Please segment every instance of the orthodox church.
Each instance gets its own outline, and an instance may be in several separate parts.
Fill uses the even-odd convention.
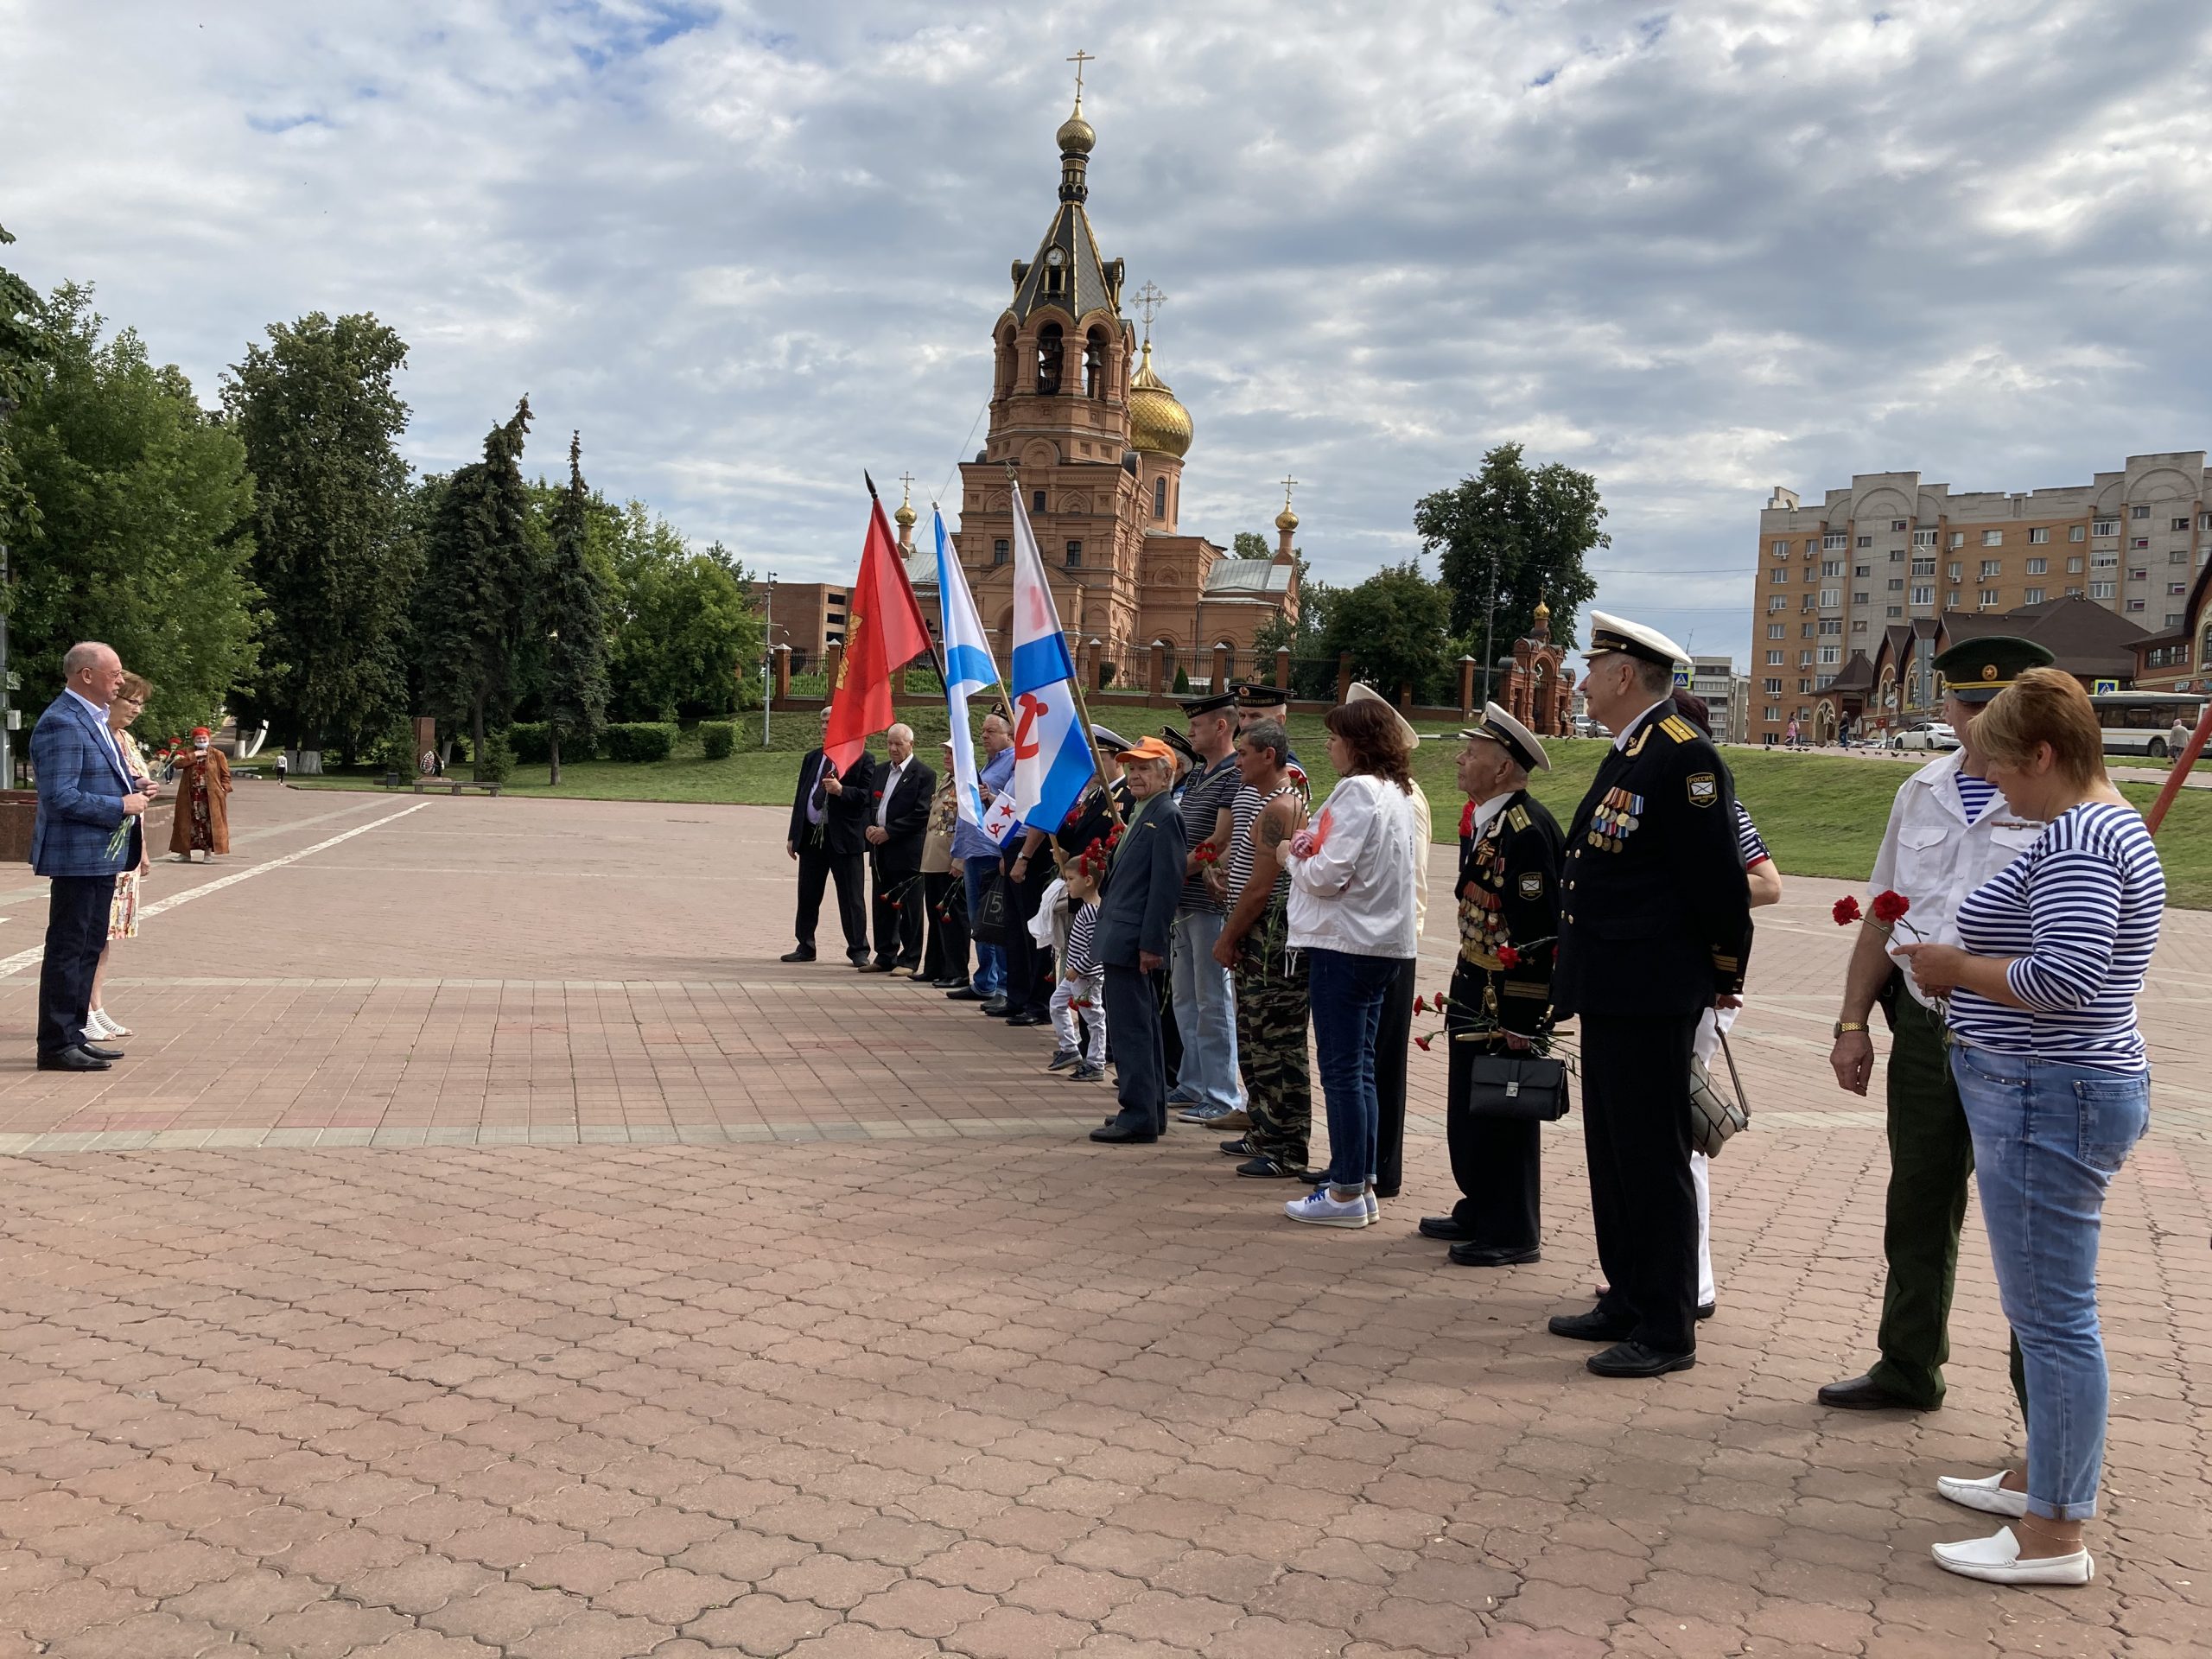
[[[1179,528],[1179,485],[1195,432],[1192,417],[1153,363],[1150,321],[1161,296],[1149,284],[1134,296],[1147,325],[1141,340],[1123,312],[1125,262],[1103,258],[1086,211],[1088,166],[1096,134],[1083,116],[1079,80],[1073,114],[1059,128],[1059,203],[1033,256],[1011,264],[1011,297],[993,328],[994,372],[986,441],[972,461],[963,462],[957,550],[1001,664],[1010,652],[1013,490],[1021,491],[1064,625],[1080,662],[1095,639],[1118,685],[1143,685],[1154,644],[1165,643],[1169,676],[1179,666],[1198,679],[1211,674],[1214,646],[1229,646],[1232,677],[1259,677],[1273,671],[1254,660],[1254,637],[1272,617],[1296,618],[1299,601],[1288,480],[1272,559],[1236,559],[1223,546]],[[911,575],[934,614],[934,550],[911,545],[912,505],[897,514]]]

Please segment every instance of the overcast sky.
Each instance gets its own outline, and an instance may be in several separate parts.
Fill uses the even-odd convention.
[[[859,549],[861,468],[943,487],[988,393],[988,330],[1052,214],[1074,50],[1091,51],[1084,110],[1098,130],[1089,207],[1105,252],[1166,291],[1155,359],[1196,422],[1181,518],[1217,541],[1268,524],[1294,472],[1304,550],[1325,579],[1347,582],[1416,550],[1410,507],[1505,439],[1596,474],[1611,512],[1598,603],[1745,659],[1758,508],[1776,483],[1815,496],[1858,472],[1912,467],[1961,490],[2080,483],[2133,453],[2205,446],[2209,9],[2183,0],[1850,5],[1820,0],[1703,0],[1676,11],[1586,0],[1470,6],[1229,0],[1166,7],[373,0],[0,0],[0,220],[20,238],[3,257],[41,287],[75,277],[214,400],[219,375],[266,323],[314,309],[374,311],[409,340],[410,458],[438,471],[466,461],[525,390],[538,416],[526,465],[557,473],[569,428],[582,428],[588,476],[788,580],[849,578]]]

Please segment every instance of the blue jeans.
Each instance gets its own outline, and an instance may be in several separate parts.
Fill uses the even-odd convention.
[[[1007,962],[1002,946],[975,941],[977,964],[971,988],[988,997],[1004,994]],[[969,918],[972,925],[980,906],[983,886],[998,873],[999,861],[995,856],[968,857],[963,861]]]
[[[2020,1343],[2026,1380],[2028,1509],[2039,1516],[2063,1521],[2085,1520],[2096,1511],[2107,1413],[2108,1371],[2100,1332],[2095,1282],[2102,1198],[2108,1181],[2147,1127],[2149,1077],[2044,1062],[2027,1057],[1955,1045],[1951,1065],[1974,1145],[1976,1176],[2003,1308]]]
[[[1225,914],[1206,912],[1179,912],[1172,929],[1171,990],[1174,1015],[1181,1040],[1181,1057],[1173,1096],[1193,1104],[1235,1109],[1242,1104],[1233,983],[1230,970],[1221,967],[1211,954],[1225,926]]]
[[[1374,1052],[1385,999],[1402,967],[1401,958],[1356,955],[1319,948],[1308,950],[1310,999],[1318,1067],[1324,1094],[1332,1155],[1327,1174],[1331,1185],[1344,1190],[1362,1190],[1375,1173],[1379,1106]]]

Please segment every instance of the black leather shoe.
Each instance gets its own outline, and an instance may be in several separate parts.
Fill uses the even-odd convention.
[[[984,994],[976,990],[969,985],[962,983],[957,989],[950,990],[946,993],[947,1000],[983,1002],[989,1000]]]
[[[856,964],[858,970],[862,973],[888,974],[893,971],[893,964],[869,961]]]
[[[1049,1024],[1049,1015],[1024,1011],[1007,1015],[1007,1023],[1009,1027],[1028,1027]]]
[[[1107,1144],[1148,1144],[1156,1142],[1159,1137],[1152,1129],[1124,1122],[1118,1118],[1090,1133],[1091,1141]]]
[[[109,1070],[111,1062],[95,1057],[80,1047],[73,1047],[40,1055],[35,1065],[41,1071],[92,1071]]]
[[[856,969],[866,967],[871,960],[867,952],[848,952],[848,961]]]
[[[1700,1321],[1710,1319],[1714,1316],[1717,1311],[1717,1302],[1708,1302],[1699,1306],[1695,1311],[1695,1319]]]
[[[1625,1340],[1592,1357],[1586,1362],[1588,1370],[1599,1376],[1631,1378],[1654,1377],[1691,1368],[1695,1363],[1694,1352],[1672,1353],[1649,1347],[1639,1341]]]
[[[1869,1375],[1863,1376],[1821,1387],[1815,1395],[1819,1403],[1833,1408],[1854,1410],[1897,1410],[1915,1411],[1936,1409],[1936,1406],[1923,1405],[1896,1394],[1878,1383]]]
[[[1457,1243],[1466,1239],[1465,1230],[1452,1216],[1421,1217],[1417,1230],[1419,1236],[1438,1241]]]
[[[1588,1313],[1578,1315],[1553,1316],[1547,1324],[1550,1334],[1577,1340],[1610,1344],[1625,1343],[1630,1334],[1630,1327],[1594,1308]]]
[[[124,1051],[111,1048],[86,1042],[79,1046],[81,1052],[97,1060],[111,1063],[126,1058]]]
[[[988,1017],[1005,1018],[1015,1011],[1007,999],[1001,996],[988,999],[980,1011]]]
[[[1470,1267],[1492,1268],[1533,1263],[1541,1261],[1540,1249],[1535,1246],[1523,1249],[1504,1249],[1495,1247],[1480,1247],[1466,1243],[1454,1243],[1447,1252],[1448,1260],[1454,1264]]]
[[[810,963],[817,960],[817,953],[814,950],[803,948],[795,950],[782,956],[779,960],[786,963]]]
[[[931,988],[947,993],[958,988],[965,988],[966,982],[963,979],[948,976],[936,979],[931,982]]]

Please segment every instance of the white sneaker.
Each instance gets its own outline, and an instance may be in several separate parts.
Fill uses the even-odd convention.
[[[1363,1191],[1363,1205],[1368,1222],[1371,1224],[1379,1221],[1380,1216],[1379,1202],[1372,1184],[1369,1182]]]
[[[1284,1206],[1286,1215],[1290,1220],[1312,1224],[1350,1229],[1364,1228],[1372,1221],[1364,1195],[1340,1202],[1333,1198],[1325,1184],[1304,1198],[1287,1202]]]
[[[2085,1585],[2094,1578],[2094,1563],[2086,1548],[2061,1556],[2022,1560],[2017,1538],[2010,1528],[2003,1528],[1989,1538],[1932,1546],[1933,1557],[1940,1567],[1959,1575],[1995,1583],[2037,1585]]]
[[[2026,1511],[2026,1493],[2005,1489],[2002,1485],[2003,1473],[1980,1479],[1946,1476],[1938,1478],[1938,1494],[1954,1503],[1973,1510],[2011,1518],[2023,1517]]]

